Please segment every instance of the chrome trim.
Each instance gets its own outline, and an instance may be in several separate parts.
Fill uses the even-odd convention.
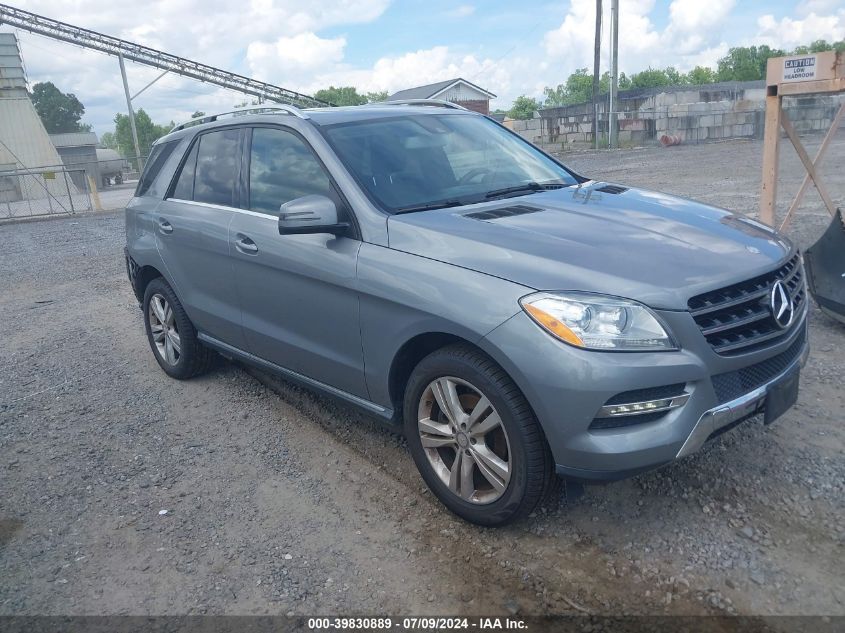
[[[676,459],[692,454],[701,448],[713,433],[730,424],[760,410],[765,401],[768,389],[795,369],[796,365],[803,367],[809,354],[809,342],[807,342],[798,357],[784,370],[768,382],[754,390],[729,402],[704,412],[676,455]]]
[[[680,395],[637,402],[627,403],[620,403],[602,406],[595,418],[613,418],[647,414],[660,412],[664,412],[681,407],[689,400],[691,394],[685,392]],[[610,410],[621,406],[628,406],[645,405],[649,403],[665,401],[670,400],[669,404],[665,406],[644,410],[620,413],[611,413]]]
[[[165,199],[169,201],[202,206],[208,208],[230,212],[235,212],[248,215],[276,220],[278,220],[278,216],[254,211],[250,210],[202,202],[198,201],[188,200],[172,197]]]
[[[360,397],[278,365],[216,339],[202,332],[197,332],[197,338],[203,342],[223,353],[235,356],[254,365],[290,378],[308,386],[318,389],[359,406],[386,418],[392,417],[393,411],[382,406]]]
[[[276,115],[281,114],[292,115],[305,120],[310,119],[309,115],[298,108],[288,104],[275,104],[271,106],[256,106],[218,113],[188,120],[174,126],[169,132],[178,131],[193,126],[215,121],[220,117],[226,116],[230,116],[234,117],[250,113],[257,115],[265,114],[270,115]]]
[[[391,105],[415,105],[441,107],[469,111],[468,109],[455,103],[438,99],[403,99],[401,100],[396,100],[380,102],[376,102],[368,105],[376,106]]]

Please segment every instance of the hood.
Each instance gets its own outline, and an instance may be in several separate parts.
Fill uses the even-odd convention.
[[[594,292],[634,299],[657,309],[686,310],[689,297],[768,272],[784,261],[793,250],[791,243],[773,230],[751,219],[699,203],[661,193],[590,181],[582,185],[474,205],[391,216],[388,222],[389,244],[392,248],[502,278],[536,290],[569,290]]]

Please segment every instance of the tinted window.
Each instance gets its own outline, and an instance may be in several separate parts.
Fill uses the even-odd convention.
[[[199,143],[195,143],[188,157],[183,166],[174,189],[173,197],[184,200],[192,200],[193,196],[195,168],[196,164],[196,160]]]
[[[137,187],[135,196],[142,196],[146,194],[175,148],[179,144],[179,140],[176,140],[159,144],[153,147],[147,160],[146,165]]]
[[[552,188],[576,184],[577,180],[565,169],[525,141],[484,117],[464,114],[428,114],[400,116],[332,125],[321,128],[336,149],[338,155],[366,191],[389,212],[447,201],[455,201],[466,204],[486,200],[491,193],[504,188],[517,187]]]
[[[200,137],[196,163],[193,193],[193,201],[229,206],[234,206],[239,160],[239,147],[240,129],[228,129],[204,134]]]
[[[300,197],[313,194],[331,196],[332,189],[329,178],[322,166],[302,140],[293,134],[278,129],[264,128],[255,128],[253,132],[251,151],[249,184],[250,188],[250,209],[265,213],[278,214],[280,205]]]

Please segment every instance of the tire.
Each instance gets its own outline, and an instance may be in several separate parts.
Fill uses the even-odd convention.
[[[449,510],[467,521],[484,526],[498,526],[527,516],[551,491],[555,479],[552,457],[542,430],[524,396],[503,369],[480,351],[465,345],[452,345],[436,351],[423,359],[413,371],[406,388],[403,406],[405,432],[412,456],[427,486]]]
[[[171,377],[182,380],[197,376],[208,371],[213,365],[215,354],[198,340],[196,330],[169,284],[159,276],[148,284],[144,293],[143,310],[146,334],[153,354],[162,370]],[[165,328],[160,326],[165,322]]]

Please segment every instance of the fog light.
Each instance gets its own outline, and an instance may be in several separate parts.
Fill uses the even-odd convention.
[[[674,397],[630,403],[607,405],[602,407],[599,411],[596,417],[600,418],[626,416],[665,411],[681,407],[686,403],[690,396],[687,392]]]

